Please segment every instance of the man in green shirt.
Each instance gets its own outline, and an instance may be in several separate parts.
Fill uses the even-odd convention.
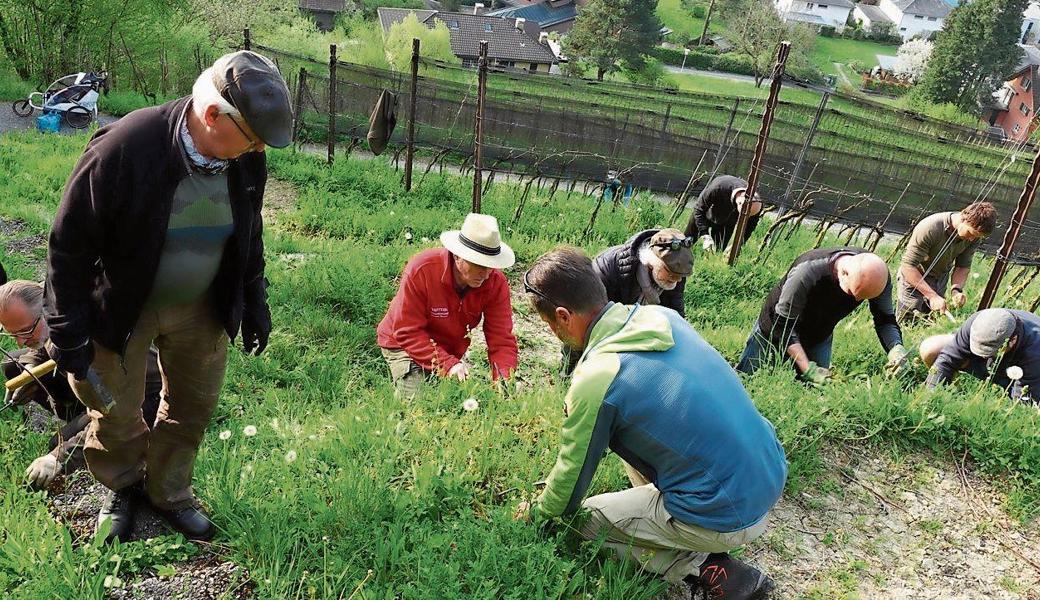
[[[900,319],[935,312],[942,314],[952,308],[961,308],[967,301],[963,288],[969,273],[974,253],[981,241],[993,231],[996,221],[996,212],[992,204],[985,202],[975,202],[959,212],[944,212],[931,215],[922,220],[915,226],[901,261],[898,276],[899,289],[897,313]],[[945,291],[948,283],[952,283],[952,294],[947,302]]]

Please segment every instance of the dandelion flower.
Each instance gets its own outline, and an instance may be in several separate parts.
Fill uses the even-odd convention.
[[[243,430],[243,434],[247,437],[251,437],[257,435],[257,428],[253,425],[246,425]]]
[[[413,234],[410,232],[406,232],[404,236],[406,241],[411,242],[413,239]]]
[[[980,274],[976,272],[972,274],[972,277],[976,279],[980,277]]]
[[[232,434],[230,430],[224,430],[219,433],[219,439],[224,441],[229,440]]]
[[[462,407],[465,411],[470,412],[476,411],[479,407],[478,401],[474,398],[468,398],[462,403]]]
[[[422,243],[424,243],[425,244],[430,242],[431,241],[430,238],[424,236],[424,237],[421,238]]]
[[[1010,380],[1017,381],[1023,377],[1024,373],[1022,368],[1018,366],[1011,366],[1006,369],[1006,374]]]
[[[297,454],[295,450],[291,450],[286,453],[284,458],[286,463],[290,463],[294,462],[297,458]]]

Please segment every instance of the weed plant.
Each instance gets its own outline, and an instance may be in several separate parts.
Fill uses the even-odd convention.
[[[545,530],[512,521],[512,509],[547,474],[556,456],[564,384],[536,357],[554,354],[557,347],[522,347],[518,382],[498,392],[483,373],[467,383],[440,382],[413,401],[396,400],[375,341],[375,328],[395,290],[400,269],[411,254],[436,245],[440,231],[458,226],[469,208],[469,179],[431,174],[411,193],[403,192],[399,174],[383,160],[340,160],[330,169],[313,156],[284,151],[269,152],[271,176],[291,183],[299,195],[291,209],[268,220],[265,236],[274,330],[268,350],[258,359],[232,352],[224,392],[198,457],[195,491],[212,509],[221,532],[211,550],[247,569],[260,598],[584,598],[647,599],[659,597],[664,584],[597,556],[595,544],[578,544],[566,522]],[[788,493],[819,483],[827,471],[821,455],[830,446],[852,453],[869,444],[909,451],[931,450],[938,461],[965,452],[1009,494],[1007,508],[1024,519],[1040,512],[1040,443],[1037,410],[1007,401],[999,389],[964,379],[934,394],[922,390],[923,368],[905,380],[890,380],[883,373],[884,356],[864,307],[835,332],[835,383],[821,390],[804,387],[784,368],[762,371],[744,381],[758,407],[776,426],[792,466]],[[101,597],[106,587],[124,584],[140,571],[165,573],[189,552],[171,537],[114,548],[97,547],[48,515],[45,493],[30,492],[20,483],[25,464],[44,450],[46,435],[29,432],[16,414],[0,415],[0,587],[16,598]],[[496,182],[484,199],[484,210],[497,217],[519,263],[507,272],[514,287],[524,266],[557,244],[577,244],[592,253],[625,240],[636,230],[663,224],[672,210],[640,194],[629,207],[603,207],[590,237],[583,237],[594,202],[588,197],[532,190],[520,222],[511,223],[520,189]],[[762,262],[756,257],[763,226],[732,270],[720,256],[699,256],[686,296],[689,320],[731,363],[737,358],[768,290],[815,235],[798,231]],[[24,133],[0,137],[0,218],[26,221],[25,235],[45,232],[84,139]],[[592,494],[627,486],[619,461],[608,457],[594,481]],[[13,257],[0,251],[0,260],[18,277],[32,276],[42,256]],[[905,329],[908,346],[949,323]],[[969,279],[968,296],[978,299],[984,278]],[[476,412],[461,408],[469,397],[480,403]],[[988,260],[977,260],[976,271],[986,272]],[[481,348],[473,348],[473,361],[481,365]]]

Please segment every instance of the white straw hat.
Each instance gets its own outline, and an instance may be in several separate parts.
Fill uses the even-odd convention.
[[[464,221],[461,230],[445,231],[440,236],[441,243],[453,254],[468,261],[481,266],[498,269],[504,269],[512,266],[516,262],[513,250],[501,240],[496,217],[471,212]]]

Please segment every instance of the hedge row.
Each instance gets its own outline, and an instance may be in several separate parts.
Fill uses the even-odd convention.
[[[690,50],[689,54],[685,56],[685,66],[689,68],[718,71],[750,76],[754,76],[754,66],[748,57],[732,53],[719,53]],[[680,66],[684,65],[684,50],[656,46],[652,54],[656,58],[663,63],[669,65]],[[802,79],[816,81],[820,79],[820,74],[816,72],[791,72],[790,74]]]

